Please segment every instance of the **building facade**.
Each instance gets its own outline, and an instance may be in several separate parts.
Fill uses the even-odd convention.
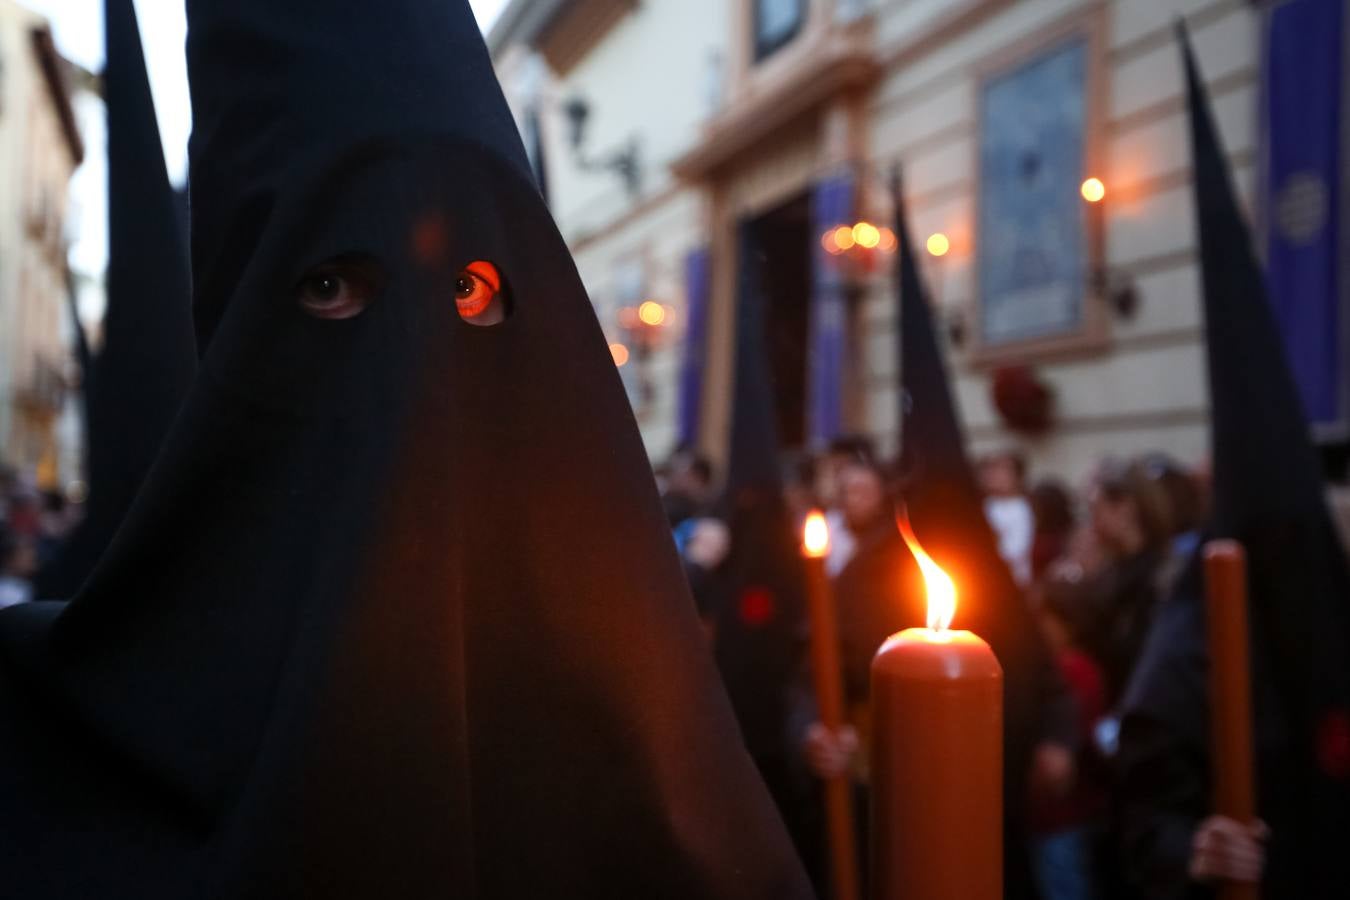
[[[66,220],[68,183],[84,152],[70,101],[68,64],[55,51],[46,21],[10,0],[0,0],[0,460],[33,474],[44,487],[58,487],[79,476],[78,449],[70,426],[72,391],[77,375],[73,357],[73,322],[69,300]]]
[[[911,229],[944,333],[958,399],[973,450],[1021,448],[1034,469],[1078,480],[1104,456],[1159,450],[1196,465],[1207,457],[1207,393],[1183,83],[1174,28],[1178,15],[1188,24],[1239,190],[1254,217],[1298,377],[1320,437],[1334,443],[1347,438],[1347,279],[1341,277],[1339,124],[1344,76],[1341,0],[1011,0],[512,0],[488,37],[503,83],[545,180],[550,203],[613,344],[651,454],[658,459],[683,439],[722,459],[729,434],[737,300],[750,265],[766,297],[780,442],[787,448],[815,448],[839,432],[868,432],[886,451],[896,448],[899,398],[895,297],[889,275],[890,173],[900,167]],[[1310,81],[1338,86],[1295,119],[1316,124],[1313,135],[1267,125],[1287,94]],[[1295,143],[1322,147],[1321,156],[1289,152]]]

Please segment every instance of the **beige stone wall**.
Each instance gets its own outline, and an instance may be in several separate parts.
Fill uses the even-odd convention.
[[[873,0],[874,40],[884,70],[865,101],[865,148],[873,164],[903,161],[913,230],[919,238],[939,229],[952,237],[953,250],[944,260],[924,259],[930,285],[946,310],[969,309],[972,293],[978,84],[990,61],[1034,46],[1074,17],[1096,15],[1100,36],[1098,126],[1092,135],[1099,176],[1108,184],[1102,237],[1106,267],[1133,280],[1141,304],[1132,319],[1110,315],[1105,348],[1087,354],[1028,359],[1058,394],[1058,425],[1048,437],[1027,443],[1004,431],[988,397],[988,370],[974,366],[966,349],[951,348],[957,393],[975,450],[1021,443],[1036,469],[1079,479],[1102,455],[1164,449],[1189,462],[1201,462],[1207,451],[1207,393],[1205,378],[1181,74],[1172,28],[1178,13],[1186,16],[1241,191],[1251,201],[1257,155],[1258,14],[1241,0]],[[609,116],[596,130],[594,145],[603,146],[632,131],[642,135],[647,164],[668,163],[696,145],[703,83],[696,79],[708,46],[730,47],[736,20],[725,3],[652,0],[606,37],[555,94],[578,88]],[[689,191],[660,176],[663,200],[634,208],[611,185],[608,195],[594,185],[596,177],[570,170],[556,129],[550,142],[550,173],[559,201],[554,210],[605,322],[613,316],[605,303],[616,260],[646,253],[669,278],[670,298],[682,297],[678,263],[687,249],[707,239],[708,191]],[[862,377],[856,424],[893,449],[896,439],[896,318],[889,285],[882,284],[866,299],[855,352]],[[641,419],[649,449],[659,457],[672,440],[677,352],[668,352],[652,364],[660,399]],[[726,384],[707,384],[707,391],[726,392]]]
[[[19,394],[35,382],[40,359],[60,372],[68,369],[71,352],[65,281],[68,184],[75,165],[58,113],[38,65],[30,31],[43,21],[9,0],[0,0],[0,49],[6,62],[0,107],[0,454],[6,461],[34,469],[45,456],[49,462],[73,459],[73,454],[63,451],[57,416],[37,419],[16,402]],[[79,473],[58,471],[46,473],[63,480]]]
[[[870,145],[873,159],[904,161],[913,230],[919,238],[937,230],[952,235],[953,251],[942,260],[925,258],[929,286],[948,310],[968,309],[972,292],[977,89],[982,61],[1051,33],[1067,17],[1098,12],[1104,29],[1102,127],[1096,136],[1100,176],[1109,188],[1105,208],[1105,261],[1108,269],[1132,278],[1141,304],[1132,318],[1112,316],[1105,350],[1070,359],[1029,359],[1058,395],[1058,425],[1047,438],[1024,442],[1003,429],[989,399],[988,373],[972,366],[968,354],[952,349],[959,400],[975,450],[1021,444],[1037,468],[1080,478],[1101,455],[1166,450],[1189,462],[1200,462],[1207,452],[1207,405],[1182,77],[1172,27],[1176,14],[1185,13],[1240,189],[1249,200],[1254,185],[1259,21],[1247,4],[1233,0],[1118,0],[1104,4],[1079,0],[1021,0],[889,72],[873,97]],[[869,304],[870,335],[866,348],[872,429],[888,443],[894,442],[895,414],[894,316],[888,299]],[[899,0],[883,5],[879,33],[899,38],[924,2]]]

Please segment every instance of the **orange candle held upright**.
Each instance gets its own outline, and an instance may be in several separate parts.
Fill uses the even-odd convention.
[[[821,725],[836,734],[845,725],[844,696],[836,614],[832,594],[824,565],[829,546],[828,526],[823,513],[814,510],[807,518],[804,529],[803,546],[809,618],[811,629],[810,651],[814,686]],[[832,900],[859,900],[858,856],[852,797],[852,780],[846,775],[824,780],[825,819],[830,852]]]
[[[1003,672],[989,645],[971,632],[949,630],[957,596],[953,582],[920,548],[903,519],[900,527],[925,576],[929,597],[928,628],[911,628],[889,637],[872,662],[872,838],[871,897],[875,900],[999,900],[1003,897],[1002,721]]]
[[[1213,812],[1246,824],[1256,821],[1253,735],[1245,552],[1240,544],[1231,540],[1216,540],[1205,544],[1204,553],[1206,584],[1206,616],[1208,636]],[[1225,900],[1255,900],[1259,895],[1258,884],[1225,882],[1217,885],[1217,895]]]

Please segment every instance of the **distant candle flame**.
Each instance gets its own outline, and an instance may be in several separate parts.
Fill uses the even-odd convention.
[[[812,510],[806,518],[803,530],[803,552],[810,558],[820,558],[826,556],[829,549],[829,530],[827,521],[823,513],[819,510]]]
[[[915,537],[906,512],[900,511],[896,517],[898,529],[921,569],[925,582],[928,601],[927,626],[935,632],[944,632],[949,629],[955,613],[957,594],[953,580],[926,552]]]

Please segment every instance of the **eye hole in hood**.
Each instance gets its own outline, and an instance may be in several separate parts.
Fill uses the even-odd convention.
[[[503,322],[509,312],[501,276],[496,266],[489,262],[476,259],[459,272],[455,284],[455,299],[458,312],[465,322],[478,326],[490,326]]]
[[[295,287],[296,302],[305,313],[316,318],[328,320],[339,320],[352,318],[362,313],[378,295],[385,280],[383,269],[372,257],[355,254],[345,254],[327,260],[308,270]]]

